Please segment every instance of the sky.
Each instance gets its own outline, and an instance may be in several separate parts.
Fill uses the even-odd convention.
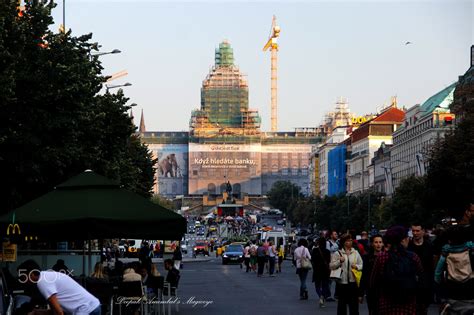
[[[249,78],[249,107],[259,110],[262,120],[262,131],[270,130],[270,53],[262,51],[270,32],[272,16],[276,15],[280,29],[278,63],[278,130],[291,131],[297,127],[315,127],[320,124],[325,113],[333,109],[339,96],[347,98],[351,111],[359,115],[374,113],[396,94],[399,106],[409,107],[423,102],[429,97],[457,80],[470,66],[470,47],[474,42],[474,1],[462,0],[404,1],[243,1],[230,1],[100,0],[66,0],[66,26],[76,36],[93,32],[93,40],[102,45],[101,51],[122,50],[120,54],[100,56],[106,76],[126,69],[128,75],[109,84],[132,83],[123,91],[134,105],[135,124],[139,125],[140,111],[144,110],[146,131],[187,131],[192,110],[200,107],[200,91],[202,83],[214,62],[214,50],[222,40],[228,39],[233,47],[235,62]],[[57,30],[63,18],[63,1],[52,11],[56,23],[51,27]],[[413,44],[405,45],[408,40]]]

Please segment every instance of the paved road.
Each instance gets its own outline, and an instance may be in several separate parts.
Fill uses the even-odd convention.
[[[336,303],[327,303],[327,307],[323,309],[319,308],[316,294],[312,283],[308,280],[309,295],[310,299],[306,301],[299,301],[299,282],[294,268],[290,266],[290,262],[285,261],[283,267],[283,273],[271,278],[267,275],[258,279],[254,273],[246,273],[236,265],[222,265],[220,259],[213,258],[207,262],[186,263],[181,271],[181,278],[179,288],[179,295],[180,301],[179,314],[223,314],[227,315],[238,314],[270,314],[274,315],[285,314],[336,314]],[[197,301],[212,301],[208,306],[198,305],[194,307],[186,302],[190,299]],[[360,306],[360,314],[368,314],[365,303]],[[438,314],[434,306],[429,314]],[[160,265],[160,273],[163,271]]]

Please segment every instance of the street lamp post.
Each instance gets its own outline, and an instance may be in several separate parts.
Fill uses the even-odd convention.
[[[122,52],[118,49],[114,49],[114,50],[107,52],[100,52],[92,53],[91,51],[90,55],[93,56],[100,56],[110,54],[117,54]]]
[[[118,85],[107,85],[106,83],[105,87],[106,85],[106,93],[108,93],[110,89],[112,89],[122,87],[131,86],[132,84],[128,82],[127,83]]]

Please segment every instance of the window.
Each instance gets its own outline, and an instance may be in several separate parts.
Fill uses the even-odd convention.
[[[278,175],[278,165],[274,165],[276,164],[272,165],[272,175]]]
[[[233,193],[236,194],[240,194],[241,192],[241,185],[238,183],[237,183],[233,185]]]
[[[208,186],[208,192],[211,196],[211,194],[216,194],[216,185],[213,183],[209,183]]]

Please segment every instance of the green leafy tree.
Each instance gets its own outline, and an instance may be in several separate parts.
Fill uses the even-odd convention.
[[[91,42],[92,34],[75,37],[69,33],[54,33],[48,28],[52,23],[51,11],[54,6],[52,2],[45,4],[40,1],[28,2],[22,16],[18,16],[17,1],[7,0],[0,2],[0,99],[0,171],[5,181],[5,188],[0,191],[3,206],[0,212],[6,212],[50,190],[56,185],[86,169],[90,169],[118,181],[124,186],[145,196],[151,196],[154,162],[146,147],[134,134],[136,129],[127,113],[131,106],[126,105],[128,100],[121,91],[115,94],[99,94],[106,77],[101,75],[102,67],[98,57],[91,54],[99,45]]]
[[[346,195],[342,194],[337,196],[326,196],[322,198],[316,197],[313,204],[314,209],[314,220],[319,230],[324,230],[335,229],[339,231],[348,231],[353,230],[359,232],[368,228],[369,222],[368,218],[370,217],[370,224],[378,224],[377,218],[379,206],[381,201],[381,194],[372,192],[366,192],[356,195]]]
[[[285,213],[292,220],[292,211],[295,206],[298,199],[303,198],[303,196],[300,191],[300,187],[294,184],[289,181],[276,181],[269,192],[268,190],[267,196],[271,205],[275,208],[279,209]]]
[[[470,203],[474,202],[474,101],[473,94],[464,101],[458,100],[459,105],[462,109],[463,115],[456,127],[453,131],[449,133],[434,147],[429,162],[429,166],[427,174],[427,191],[429,195],[429,206],[431,210],[441,214],[456,217],[462,216],[463,212]]]
[[[428,180],[427,177],[420,177],[412,176],[403,180],[395,191],[395,192],[391,200],[384,202],[382,215],[387,225],[398,224],[406,225],[407,226],[415,222],[421,222],[428,226],[434,226],[441,218],[443,213],[434,209],[429,206],[429,196],[426,189]]]

